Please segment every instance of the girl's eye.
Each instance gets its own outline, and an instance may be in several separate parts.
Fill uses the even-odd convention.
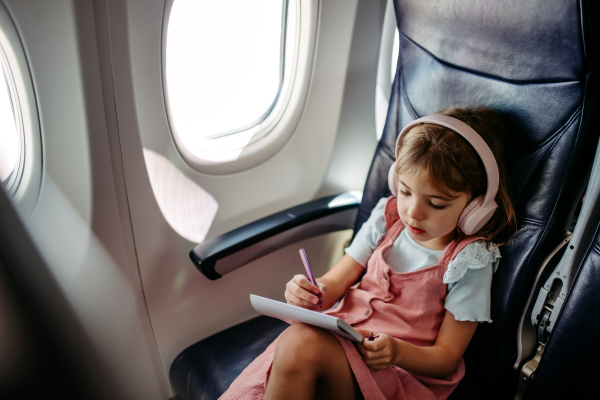
[[[399,189],[400,194],[402,194],[404,196],[409,196],[409,193],[406,192],[401,189]]]
[[[437,210],[441,210],[447,207],[448,206],[443,205],[445,206],[439,206],[432,203],[429,204],[433,207],[433,208]]]

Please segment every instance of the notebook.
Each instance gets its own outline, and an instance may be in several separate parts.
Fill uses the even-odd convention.
[[[341,336],[356,342],[363,342],[363,336],[345,321],[339,318],[317,312],[259,296],[251,294],[250,299],[255,310],[264,315],[284,320],[286,322],[290,320],[305,323],[327,329]]]

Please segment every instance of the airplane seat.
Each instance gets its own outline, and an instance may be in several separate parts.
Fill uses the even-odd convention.
[[[524,3],[517,0],[489,2],[457,0],[438,2],[431,0],[394,0],[400,36],[399,60],[384,131],[376,150],[360,203],[353,226],[356,232],[368,217],[379,198],[390,194],[387,184],[388,170],[393,160],[396,137],[402,128],[415,119],[451,106],[482,106],[494,109],[503,115],[510,130],[511,148],[507,162],[518,221],[518,229],[507,246],[501,247],[502,261],[492,283],[492,324],[480,324],[465,356],[467,373],[451,399],[498,399],[513,396],[517,378],[513,368],[517,351],[517,327],[538,268],[546,255],[560,239],[577,194],[589,170],[598,140],[598,130],[592,126],[592,117],[598,102],[598,89],[596,85],[598,42],[592,37],[591,22],[598,13],[592,1],[535,0]],[[285,325],[265,322],[265,316],[245,323],[265,326],[248,334],[243,323],[194,344],[180,354],[171,366],[170,379],[176,393],[186,399],[213,399],[218,397],[245,366],[267,346],[262,338],[279,334]],[[287,231],[322,218],[331,218],[331,214],[316,215],[307,204],[305,219],[296,211],[289,213],[301,221],[284,221],[285,227],[277,222],[288,210],[282,212],[278,218],[267,218],[199,245],[191,253],[191,258],[205,275],[212,279],[241,266],[253,257],[232,257],[256,246],[259,242],[285,236]],[[236,351],[224,353],[222,348],[229,343]],[[299,237],[291,235],[279,244],[284,245]],[[230,338],[243,338],[249,342],[240,343]]]
[[[569,247],[568,251],[572,253],[581,252],[580,256],[573,254],[563,256],[562,260],[573,259],[571,270],[575,278],[570,289],[559,290],[565,300],[554,326],[543,347],[539,363],[527,385],[519,391],[525,400],[559,398],[586,399],[598,398],[598,391],[600,387],[600,332],[600,320],[597,316],[597,311],[600,307],[600,298],[597,293],[600,289],[600,148],[598,149],[587,191],[584,205],[570,242],[574,248]]]

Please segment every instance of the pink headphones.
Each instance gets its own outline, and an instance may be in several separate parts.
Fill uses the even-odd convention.
[[[458,225],[463,232],[468,235],[474,234],[490,220],[498,206],[494,199],[497,193],[499,181],[499,176],[498,167],[492,152],[488,146],[478,133],[465,123],[455,118],[443,115],[431,115],[417,119],[405,127],[399,135],[396,143],[395,154],[397,160],[400,152],[400,144],[404,135],[417,125],[424,123],[430,123],[440,125],[450,129],[461,135],[471,144],[482,160],[486,172],[488,184],[486,194],[475,198],[465,207],[458,219]],[[395,174],[396,160],[391,167],[388,176],[388,182],[391,192],[397,196],[397,182]]]

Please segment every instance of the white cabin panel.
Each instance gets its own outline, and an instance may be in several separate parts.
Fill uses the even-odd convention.
[[[171,134],[165,100],[161,66],[166,3],[161,0],[142,2],[108,0],[108,22],[117,124],[135,244],[146,301],[163,366],[167,372],[173,360],[184,348],[214,333],[255,316],[248,299],[249,292],[282,299],[285,283],[295,274],[302,271],[297,249],[305,245],[314,264],[323,272],[340,256],[351,232],[343,232],[291,246],[261,259],[216,281],[206,279],[190,261],[188,253],[198,242],[189,239],[206,231],[205,240],[281,210],[329,194],[350,190],[362,190],[376,143],[374,116],[374,98],[379,45],[363,55],[366,43],[379,40],[386,2],[300,0],[300,61],[309,79],[301,81],[295,95],[305,99],[283,119],[293,131],[289,138],[270,158],[244,171],[228,174],[199,172],[182,157]],[[192,232],[188,239],[181,232]],[[369,93],[363,91],[371,82]]]

